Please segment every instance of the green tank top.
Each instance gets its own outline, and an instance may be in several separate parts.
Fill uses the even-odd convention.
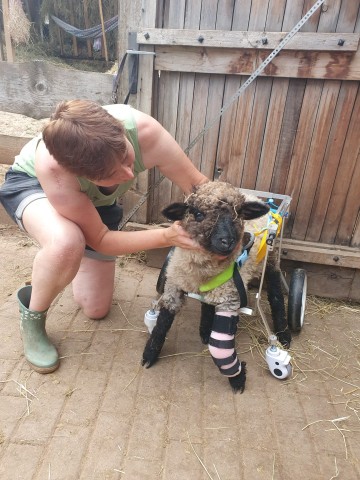
[[[103,106],[112,116],[123,122],[125,129],[127,138],[132,145],[135,153],[134,170],[135,177],[141,172],[147,169],[143,164],[139,146],[136,122],[132,113],[130,105],[112,104],[114,105]],[[113,204],[117,198],[121,197],[132,185],[135,180],[131,180],[125,183],[120,184],[112,194],[108,195],[102,193],[96,185],[83,177],[78,177],[81,191],[85,193],[96,207]],[[30,177],[36,177],[35,168],[35,154],[37,146],[43,135],[40,134],[25,145],[16,157],[12,168],[15,171],[27,173]]]

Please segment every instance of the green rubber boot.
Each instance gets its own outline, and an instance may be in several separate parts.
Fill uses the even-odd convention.
[[[29,364],[36,372],[45,374],[55,371],[59,365],[59,357],[56,349],[49,339],[46,333],[45,326],[47,310],[43,312],[32,311],[28,309],[30,302],[32,286],[25,286],[17,291],[17,296],[19,304],[20,318],[20,327],[24,348],[25,357]]]

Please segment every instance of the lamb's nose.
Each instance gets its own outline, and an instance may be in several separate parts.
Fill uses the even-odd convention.
[[[231,247],[233,245],[234,241],[233,239],[229,238],[221,238],[221,242],[222,246],[223,246],[227,248]]]

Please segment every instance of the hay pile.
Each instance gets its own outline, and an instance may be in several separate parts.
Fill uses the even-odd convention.
[[[15,45],[24,44],[28,43],[30,39],[30,31],[31,23],[27,17],[23,9],[22,5],[21,0],[9,0],[9,29],[11,38]]]

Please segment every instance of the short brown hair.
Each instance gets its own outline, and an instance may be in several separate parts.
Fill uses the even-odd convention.
[[[103,179],[113,171],[115,165],[126,153],[125,129],[122,123],[111,115],[97,103],[86,100],[72,100],[62,102],[58,104],[49,122],[44,128],[42,133],[44,142],[49,152],[63,168],[74,174],[96,180]]]

